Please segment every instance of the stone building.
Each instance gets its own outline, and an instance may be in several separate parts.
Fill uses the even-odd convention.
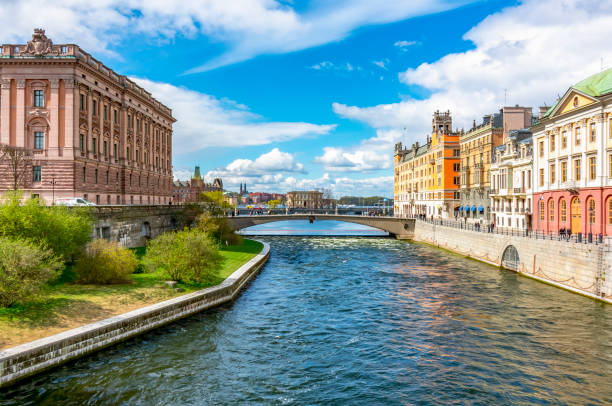
[[[533,225],[535,229],[546,232],[557,232],[561,229],[570,230],[574,233],[612,235],[612,69],[608,69],[585,79],[568,89],[553,107],[549,109],[532,129],[534,142],[533,186],[533,199],[537,209]]]
[[[433,116],[432,123],[432,135],[421,147],[417,142],[409,149],[403,148],[401,143],[396,144],[394,158],[394,212],[401,216],[409,216],[424,215],[437,218],[451,218],[456,214],[459,204],[459,175],[460,157],[459,143],[460,133],[452,130],[452,120],[450,112],[442,112],[436,111]]]
[[[173,197],[175,203],[179,203],[194,202],[198,201],[199,196],[201,192],[223,191],[223,181],[219,178],[215,178],[212,183],[205,183],[201,175],[200,168],[199,166],[195,166],[194,173],[190,181],[179,181],[181,180],[174,181],[174,186]]]
[[[38,195],[51,204],[54,198],[83,197],[99,204],[163,204],[169,202],[173,194],[172,161],[172,126],[175,121],[171,110],[152,97],[150,93],[126,77],[115,72],[74,44],[55,45],[45,34],[45,30],[36,29],[31,41],[24,45],[2,44],[0,61],[0,144],[27,149],[33,154],[27,164],[27,172],[19,187],[29,195]],[[10,176],[1,176],[0,190],[11,188]],[[3,174],[8,171],[4,161]]]
[[[460,138],[461,178],[461,195],[459,214],[463,217],[473,221],[480,220],[488,222],[491,218],[491,212],[489,192],[490,188],[490,167],[495,147],[501,145],[508,136],[511,130],[528,128],[532,123],[532,109],[528,107],[521,107],[517,106],[511,107],[504,107],[497,113],[484,116],[482,123],[477,126],[475,120],[473,127],[468,131],[462,134]]]
[[[490,167],[491,185],[490,195],[491,199],[490,205],[492,210],[491,222],[498,228],[530,229],[532,220],[532,133],[528,130],[512,130],[503,144],[495,148],[495,154]]]
[[[292,191],[287,193],[286,197],[287,199],[287,208],[296,208],[319,209],[323,208],[323,192],[317,191]]]

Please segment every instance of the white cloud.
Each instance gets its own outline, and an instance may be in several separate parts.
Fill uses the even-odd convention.
[[[206,178],[229,177],[259,177],[280,172],[307,173],[302,163],[296,162],[294,155],[281,151],[277,148],[273,148],[270,152],[263,154],[254,160],[246,159],[236,159],[224,168],[217,169],[210,171],[206,174]]]
[[[167,41],[179,36],[195,38],[200,33],[227,45],[227,51],[191,71],[207,70],[246,60],[261,54],[274,54],[296,51],[343,39],[359,26],[385,23],[442,11],[464,4],[471,0],[428,0],[396,1],[344,0],[333,2],[315,2],[301,15],[285,2],[274,0],[201,0],[179,1],[157,0],[105,0],[101,1],[69,0],[3,0],[0,12],[0,37],[10,42],[26,40],[34,26],[45,27],[55,41],[78,43],[89,50],[100,53],[108,53],[109,46],[120,42],[122,37],[128,34],[142,35],[145,40]]]
[[[422,64],[399,75],[400,80],[406,84],[420,86],[433,92],[425,99],[407,99],[395,103],[364,107],[333,103],[334,112],[343,117],[363,122],[379,130],[405,128],[408,143],[418,140],[423,141],[430,130],[431,115],[435,110],[451,111],[455,127],[469,128],[475,118],[478,122],[482,115],[495,112],[504,104],[504,88],[509,92],[508,105],[537,106],[554,103],[558,94],[563,94],[570,85],[600,70],[601,56],[608,64],[612,63],[612,50],[608,41],[612,36],[612,3],[593,0],[528,0],[517,6],[508,8],[486,18],[463,36],[465,40],[472,41],[475,47],[469,51],[447,55],[436,62]],[[401,133],[397,131],[392,139],[385,138],[390,145],[402,139]],[[360,145],[351,150],[367,150]],[[380,138],[380,134],[364,143]]]
[[[359,66],[355,66],[348,62],[340,64],[336,64],[330,61],[323,61],[308,67],[310,69],[322,71],[328,70],[331,71],[340,71],[351,72],[356,70],[360,71],[364,70]]]
[[[194,152],[210,146],[243,146],[260,145],[288,140],[311,135],[327,134],[334,129],[336,125],[320,125],[302,122],[266,122],[259,116],[249,111],[246,106],[227,99],[218,99],[212,96],[181,87],[177,87],[170,84],[150,81],[146,79],[132,78],[136,82],[151,92],[154,97],[173,109],[173,114],[177,121],[173,127],[174,133],[173,141],[174,151],[178,153]]]
[[[417,41],[411,40],[413,41],[402,40],[400,41],[396,41],[394,44],[395,47],[400,47],[398,48],[404,49],[414,45],[417,45],[418,43]]]
[[[389,59],[385,58],[384,60],[376,61],[372,61],[373,64],[381,68],[381,69],[388,70]]]

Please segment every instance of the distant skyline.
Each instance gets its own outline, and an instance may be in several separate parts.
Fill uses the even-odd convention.
[[[144,0],[106,0],[98,3],[73,0],[0,0],[0,42],[5,43],[26,43],[35,27],[43,27],[54,43],[77,43],[117,72],[131,77],[172,109],[178,121],[174,128],[173,157],[175,179],[188,179],[198,164],[206,181],[221,177],[227,190],[239,190],[239,184],[246,182],[250,191],[285,192],[294,189],[329,188],[337,196],[392,195],[393,144],[423,142],[430,129],[432,112],[451,110],[455,128],[467,128],[505,105],[550,106],[569,86],[612,65],[612,3],[586,0],[496,1],[413,0],[386,2],[368,1],[194,0],[187,2]]]

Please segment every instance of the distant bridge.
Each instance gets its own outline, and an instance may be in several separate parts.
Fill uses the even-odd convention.
[[[229,219],[235,230],[239,230],[256,225],[273,222],[293,220],[310,220],[314,221],[331,220],[360,224],[376,228],[385,231],[399,239],[409,239],[413,238],[415,219],[403,219],[391,217],[360,216],[356,215],[316,214],[286,214],[284,215],[259,215],[231,217]]]

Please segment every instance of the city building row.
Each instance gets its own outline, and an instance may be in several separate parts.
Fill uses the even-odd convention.
[[[83,197],[99,204],[165,204],[171,201],[173,193],[172,158],[172,127],[175,120],[170,109],[152,97],[150,93],[126,77],[116,73],[75,44],[53,44],[42,29],[36,29],[28,44],[2,44],[0,59],[0,143],[3,147],[23,152],[17,166],[10,167],[6,159],[1,162],[0,190],[12,189],[14,180],[18,180],[18,187],[28,195],[40,196],[50,203],[58,198]]]
[[[396,143],[394,158],[394,212],[401,216],[423,216],[493,224],[498,227],[537,230],[555,234],[563,230],[574,233],[612,235],[612,68],[585,79],[569,88],[553,107],[540,107],[536,116],[532,116],[532,107],[504,107],[497,113],[486,115],[480,124],[475,124],[467,131],[453,131],[450,113],[434,112],[432,124],[432,134],[422,146],[417,142],[408,148]]]

